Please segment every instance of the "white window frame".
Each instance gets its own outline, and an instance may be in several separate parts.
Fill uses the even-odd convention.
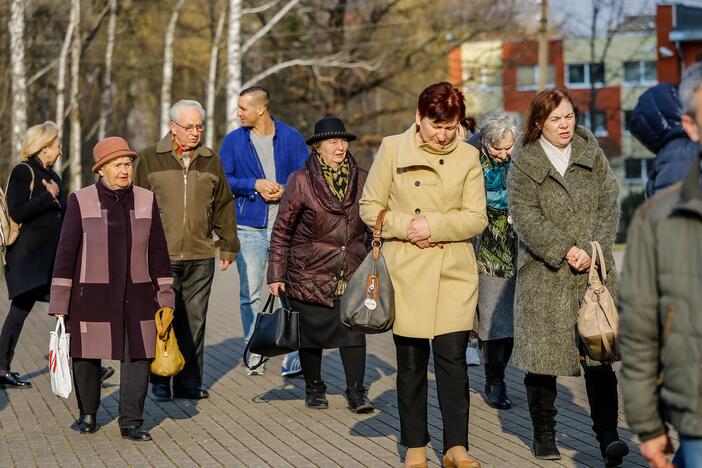
[[[534,85],[519,85],[517,77],[517,82],[516,87],[517,91],[533,91],[539,89],[540,74],[538,65],[531,66],[527,65],[525,66],[517,66],[516,69],[518,78],[518,70],[521,68],[532,68],[534,73]],[[555,87],[555,68],[552,64],[548,64],[546,68],[551,67],[554,72],[554,82],[546,83],[546,87]]]
[[[648,168],[647,161],[651,158],[634,157],[624,159],[626,160],[638,160],[641,165],[641,170],[639,178],[627,178],[626,173],[626,167],[624,167],[624,183],[628,185],[646,185],[649,179],[648,174]]]
[[[649,86],[654,85],[658,82],[657,71],[656,72],[656,78],[653,80],[645,80],[645,63],[652,63],[656,66],[656,60],[628,60],[623,62],[622,63],[622,83],[626,85],[633,86]],[[637,81],[627,81],[625,75],[625,67],[624,69],[626,63],[638,63],[639,67],[639,73],[640,79]]]
[[[593,134],[597,137],[608,137],[609,135],[607,127],[607,115],[606,111],[596,109],[595,112],[601,112],[604,116],[603,130],[599,130],[595,129]],[[582,115],[583,119],[582,125],[589,130],[591,129],[591,111],[583,111],[581,115]]]
[[[564,64],[564,75],[567,87],[575,89],[589,89],[591,76],[590,77],[591,69],[591,63],[570,63],[568,64]],[[571,83],[569,80],[569,66],[584,66],[584,83]],[[600,81],[594,83],[594,88],[601,88],[605,86],[606,76],[605,74],[605,80],[600,82]],[[603,74],[606,73],[606,70],[604,62],[597,62],[602,64],[603,70]]]

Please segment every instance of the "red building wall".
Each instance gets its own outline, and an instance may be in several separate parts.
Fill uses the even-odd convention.
[[[453,85],[457,86],[462,84],[463,78],[462,68],[461,51],[461,46],[457,46],[449,51],[448,56],[448,66],[449,80]]]
[[[680,61],[676,53],[676,48],[674,44],[669,41],[669,34],[673,26],[673,9],[672,5],[657,5],[656,17],[657,51],[657,73],[659,82],[667,82],[678,83],[680,79]],[[672,57],[664,57],[659,50],[663,47],[675,53]]]

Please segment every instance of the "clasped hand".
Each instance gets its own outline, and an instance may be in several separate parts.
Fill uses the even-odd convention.
[[[590,269],[591,259],[588,253],[582,249],[581,249],[576,246],[572,246],[569,250],[564,257],[568,263],[575,271],[582,272]]]
[[[427,248],[431,246],[429,240],[431,234],[429,224],[426,218],[420,215],[414,217],[408,227],[407,233],[408,241],[420,248]]]
[[[281,184],[270,181],[266,179],[258,179],[255,183],[255,189],[261,196],[266,202],[271,202],[279,200],[282,198],[284,192],[284,188]]]

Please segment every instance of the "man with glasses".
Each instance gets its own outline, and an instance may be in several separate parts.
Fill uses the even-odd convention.
[[[220,152],[227,179],[235,198],[238,237],[241,242],[241,250],[236,259],[240,278],[240,309],[244,337],[247,342],[251,335],[256,315],[261,309],[261,297],[262,285],[266,277],[266,265],[272,228],[278,211],[278,205],[285,191],[285,184],[290,174],[303,166],[309,152],[303,138],[298,131],[271,117],[268,92],[260,86],[253,86],[242,91],[239,96],[237,116],[241,122],[242,127],[228,134],[224,139]],[[296,351],[283,358],[282,376],[300,375],[302,371]],[[249,372],[250,375],[263,373],[263,366]],[[258,363],[260,357],[252,354],[250,364]]]
[[[208,303],[214,272],[215,248],[219,247],[219,269],[225,271],[234,260],[239,247],[236,231],[236,222],[232,196],[219,157],[210,149],[200,143],[204,129],[205,111],[197,101],[181,100],[170,109],[170,132],[156,144],[144,150],[138,160],[133,184],[152,190],[156,195],[167,240],[174,280],[173,287],[176,297],[174,329],[180,349],[186,360],[185,368],[173,378],[173,394],[174,398],[201,399],[209,396],[203,385],[204,336]],[[152,394],[159,399],[171,399],[170,379],[152,375]],[[213,230],[220,240],[215,243],[212,236]]]

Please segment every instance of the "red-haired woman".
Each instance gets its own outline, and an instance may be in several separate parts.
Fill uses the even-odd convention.
[[[431,346],[433,351],[439,402],[443,424],[444,463],[448,467],[459,466],[465,468],[479,467],[480,463],[469,455],[467,438],[469,407],[468,380],[465,356],[469,333],[472,328],[476,308],[478,279],[476,262],[470,239],[483,231],[487,224],[485,195],[482,171],[477,150],[457,138],[458,123],[466,115],[463,94],[448,82],[430,85],[420,94],[415,124],[403,133],[385,138],[369,173],[360,203],[360,214],[367,225],[373,226],[380,211],[388,209],[382,228],[384,240],[383,251],[395,291],[396,316],[393,331],[397,357],[397,389],[401,427],[401,444],[408,448],[404,466],[427,467],[425,448],[430,439],[427,429],[427,369]]]
[[[535,97],[529,108],[523,142],[515,149],[508,178],[510,210],[520,240],[515,301],[514,364],[526,372],[525,383],[534,432],[532,449],[537,459],[560,459],[555,440],[555,422],[556,376],[576,376],[583,367],[593,426],[606,466],[619,466],[629,449],[617,434],[618,409],[617,380],[610,363],[594,362],[587,358],[578,340],[575,323],[579,302],[584,297],[591,252],[590,241],[598,241],[602,247],[607,265],[608,288],[614,293],[617,277],[612,251],[619,215],[617,181],[597,140],[587,129],[577,126],[579,112],[565,88],[544,90]]]

